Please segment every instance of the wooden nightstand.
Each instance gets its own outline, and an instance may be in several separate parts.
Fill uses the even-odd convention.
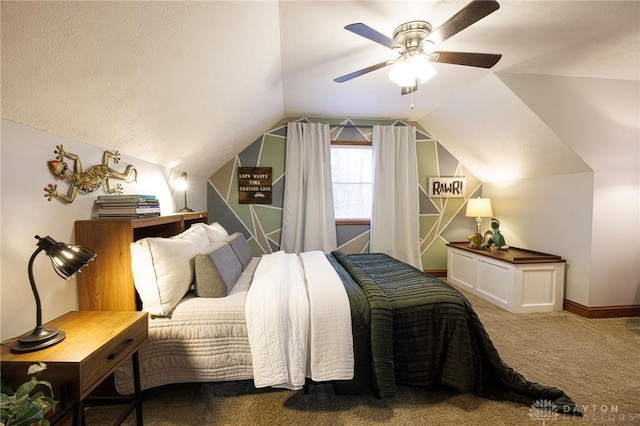
[[[57,414],[58,419],[73,408],[74,424],[84,424],[84,401],[94,389],[113,373],[120,364],[131,356],[134,368],[135,395],[133,400],[118,422],[122,422],[135,407],[138,426],[143,425],[139,376],[138,349],[147,338],[147,312],[121,311],[72,311],[44,325],[58,328],[66,333],[66,338],[58,344],[36,352],[14,354],[9,350],[15,338],[10,340],[1,347],[1,369],[3,381],[14,389],[22,383],[28,380],[27,370],[29,366],[39,361],[44,362],[48,368],[40,374],[39,379],[49,381],[53,387],[55,399],[61,402],[62,412]]]

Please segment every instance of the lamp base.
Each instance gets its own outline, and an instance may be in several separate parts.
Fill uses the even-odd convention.
[[[16,353],[24,353],[37,351],[54,345],[65,339],[66,335],[64,332],[55,328],[44,328],[40,326],[35,328],[32,332],[23,335],[18,338],[11,347],[11,352]]]
[[[482,217],[476,217],[477,233],[477,234],[482,236],[481,227],[482,221]]]
[[[182,212],[193,212],[193,210],[186,206],[184,207],[178,211]]]

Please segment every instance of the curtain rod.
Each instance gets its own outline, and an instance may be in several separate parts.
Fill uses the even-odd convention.
[[[374,126],[372,125],[362,125],[344,124],[330,124],[330,128],[340,127],[347,128],[371,128]]]

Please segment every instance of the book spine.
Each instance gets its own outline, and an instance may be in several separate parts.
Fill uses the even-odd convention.
[[[148,201],[157,200],[155,196],[151,195],[137,194],[132,194],[130,195],[102,195],[97,197],[97,200],[124,201]]]
[[[161,211],[159,207],[154,207],[132,208],[126,208],[114,207],[112,208],[106,208],[98,209],[98,214],[108,214],[112,215],[125,214],[143,214],[156,213],[160,213]]]
[[[147,208],[156,207],[160,207],[160,203],[141,203],[133,202],[129,203],[125,202],[115,202],[111,203],[95,203],[99,208],[104,209],[116,209],[124,207],[133,208],[131,207]]]
[[[141,214],[137,214],[133,213],[135,214],[125,214],[109,215],[99,214],[93,217],[95,219],[114,219],[135,218],[156,217],[161,216],[160,213]]]

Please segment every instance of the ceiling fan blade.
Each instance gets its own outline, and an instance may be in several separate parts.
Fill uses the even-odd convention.
[[[394,62],[388,60],[359,70],[342,76],[334,79],[334,82],[341,83],[345,82],[368,73],[384,67]]]
[[[439,51],[431,53],[429,60],[433,62],[461,65],[484,68],[491,68],[501,59],[502,55],[500,54],[475,53],[457,52],[448,52]]]
[[[400,44],[399,44],[394,40],[381,33],[362,23],[353,23],[355,24],[350,24],[344,27],[347,30],[391,49],[401,48]]]
[[[499,3],[494,0],[474,0],[450,18],[437,28],[431,32],[428,38],[436,44],[440,43],[454,35],[500,8]]]

